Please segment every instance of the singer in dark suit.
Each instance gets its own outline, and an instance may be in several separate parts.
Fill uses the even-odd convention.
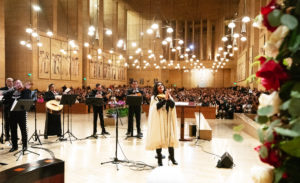
[[[97,130],[97,122],[98,116],[99,114],[101,129],[102,127],[102,131],[101,135],[109,135],[109,134],[105,129],[104,123],[103,110],[103,105],[93,105],[93,115],[94,113],[93,120],[94,129],[93,132],[93,136],[96,136]],[[108,100],[111,94],[108,94],[102,90],[102,86],[100,84],[96,84],[96,88],[90,92],[89,97],[102,98],[103,98],[104,104],[105,106],[105,104]]]
[[[18,149],[17,138],[17,126],[19,125],[21,131],[23,148],[25,151],[27,148],[27,112],[25,111],[10,111],[10,122],[11,128],[12,148],[8,151],[11,152],[15,151]],[[21,81],[20,80],[16,80],[14,84],[14,89],[10,90],[4,94],[4,97],[8,104],[10,109],[12,107],[15,100],[24,99],[31,99],[31,92],[28,88],[24,87]]]
[[[133,136],[133,120],[134,114],[136,119],[137,136],[141,138],[143,135],[141,131],[140,125],[141,117],[141,106],[139,105],[137,106],[129,106],[128,115],[128,127],[126,135],[129,136],[129,135]],[[127,91],[127,95],[139,95],[143,96],[144,95],[143,91],[141,91],[138,87],[138,83],[135,79],[131,84],[131,88]]]
[[[4,100],[3,103],[4,119],[5,138],[5,141],[9,141],[10,137],[10,125],[11,127],[10,123],[9,118],[10,111],[10,107],[8,102]],[[8,92],[8,91],[13,89],[13,79],[11,78],[7,78],[6,81],[6,86],[2,88],[0,88],[0,90],[4,90],[4,91]]]

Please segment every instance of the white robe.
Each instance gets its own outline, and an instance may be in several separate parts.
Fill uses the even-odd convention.
[[[178,147],[179,141],[178,143],[177,128],[177,118],[175,105],[174,108],[169,107],[169,111],[167,113],[166,106],[165,104],[161,109],[157,110],[157,103],[159,102],[158,98],[154,99],[154,95],[151,98],[150,108],[149,106],[148,126],[146,144],[146,149],[149,150],[153,150],[161,148],[174,147]],[[172,97],[171,100],[173,100]]]

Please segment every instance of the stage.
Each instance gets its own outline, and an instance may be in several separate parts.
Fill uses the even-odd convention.
[[[259,161],[258,153],[253,150],[260,143],[255,139],[243,132],[244,141],[240,143],[234,141],[232,137],[233,133],[234,120],[228,120],[214,119],[208,120],[213,132],[213,137],[211,141],[200,140],[197,147],[194,140],[190,142],[180,142],[179,148],[175,149],[175,158],[179,164],[178,166],[168,165],[167,158],[163,161],[163,168],[169,168],[168,172],[175,172],[177,177],[179,172],[186,182],[192,183],[195,182],[212,183],[221,182],[250,182],[250,172],[252,167],[257,165],[262,166],[266,166]],[[46,140],[41,136],[43,145],[38,147],[46,148],[52,151],[57,159],[65,160],[65,181],[68,183],[81,182],[137,182],[142,183],[146,182],[153,170],[146,170],[138,171],[131,167],[119,165],[119,172],[114,164],[109,164],[101,165],[101,162],[107,161],[114,157],[115,147],[115,126],[107,126],[106,129],[111,135],[106,138],[100,137],[96,139],[76,140],[72,144],[68,141],[60,142],[56,142],[57,136],[50,137]],[[119,124],[119,141],[126,158],[119,147],[118,155],[120,159],[128,159],[132,161],[140,161],[153,166],[157,167],[157,161],[154,157],[155,151],[145,151],[145,141],[147,129],[147,123],[146,116],[142,114],[142,130],[144,135],[143,139],[132,138],[125,140],[125,135],[127,128],[127,118],[122,118],[123,126]],[[25,163],[32,162],[42,159],[51,157],[50,153],[44,150],[31,148],[29,149],[40,154],[40,156],[30,154],[23,157],[17,162],[13,154],[8,152],[11,147],[7,144],[0,144],[5,150],[0,150],[0,161],[9,164],[5,166],[0,166],[0,171]],[[73,124],[73,131],[74,135],[82,139],[92,134],[92,123],[93,113],[88,114],[72,114]],[[225,152],[229,152],[233,158],[235,165],[232,169],[222,169],[216,168],[218,157],[204,152],[203,150],[216,154],[220,156]],[[37,113],[38,123],[38,132],[43,133],[45,121],[45,114]],[[28,114],[28,137],[34,132],[34,113]],[[163,154],[167,157],[168,155],[167,149],[163,149]],[[98,133],[102,132],[98,121]],[[188,125],[185,128],[185,134],[188,135]],[[174,177],[174,173],[169,175],[160,175],[165,176]],[[178,119],[178,135],[179,131],[180,118]],[[191,121],[195,119],[186,119],[186,121]],[[19,138],[21,137],[19,131]]]

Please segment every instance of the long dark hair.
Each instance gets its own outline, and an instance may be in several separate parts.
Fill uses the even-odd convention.
[[[52,83],[48,85],[48,91],[50,91],[50,88],[55,84]]]
[[[159,94],[158,89],[157,89],[159,85],[163,85],[164,86],[164,90],[163,93],[165,93],[166,89],[163,83],[158,81],[158,82],[155,83],[153,89],[153,94],[155,98],[158,94]]]

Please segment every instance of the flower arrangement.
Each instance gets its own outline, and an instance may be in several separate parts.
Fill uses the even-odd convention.
[[[285,0],[283,3],[275,0],[271,0],[267,6],[261,8],[261,13],[256,19],[258,25],[264,25],[271,34],[265,46],[266,56],[261,56],[257,59],[261,66],[255,76],[261,79],[261,83],[271,94],[262,94],[259,99],[260,104],[257,114],[256,121],[263,125],[258,131],[259,138],[262,144],[254,149],[259,152],[261,161],[274,167],[274,182],[278,182],[282,183],[289,182],[300,182],[300,27],[299,23],[300,19],[300,0]]]

